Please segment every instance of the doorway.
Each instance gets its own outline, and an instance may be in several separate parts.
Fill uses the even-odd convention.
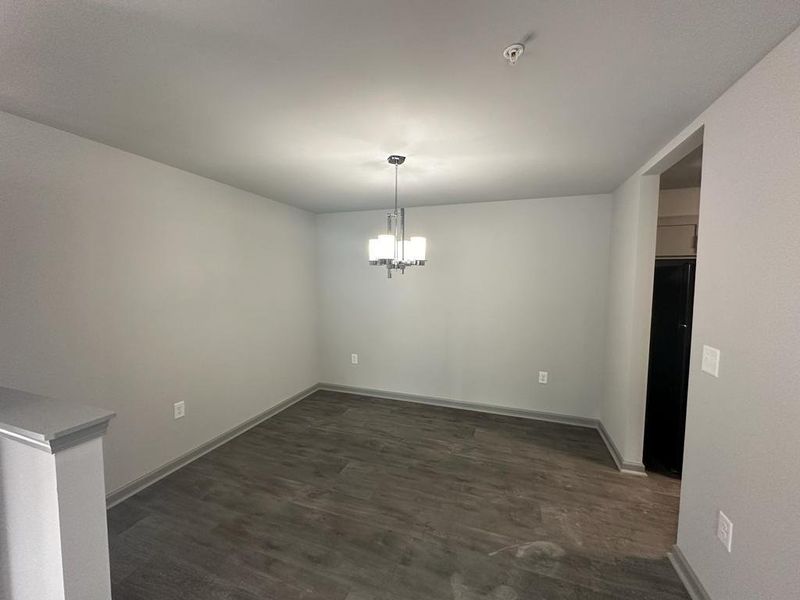
[[[689,372],[700,193],[702,157],[702,145],[660,175],[659,210],[654,276],[643,455],[645,469],[680,477],[682,470]]]

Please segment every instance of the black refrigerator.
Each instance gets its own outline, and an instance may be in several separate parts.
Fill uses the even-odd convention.
[[[654,281],[645,427],[644,452],[644,462],[647,469],[677,476],[681,474],[682,468],[686,415],[695,273],[695,259],[662,259],[656,261]]]

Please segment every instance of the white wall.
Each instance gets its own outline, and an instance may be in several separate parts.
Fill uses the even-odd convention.
[[[714,600],[793,599],[800,593],[800,476],[795,466],[800,453],[800,192],[800,35],[797,31],[716,102],[704,115],[705,129],[698,258],[684,472],[678,543]],[[728,554],[715,538],[715,518],[720,508],[734,521],[733,553]],[[700,372],[701,345],[707,343],[722,350],[719,380]]]
[[[800,589],[800,520],[800,476],[794,466],[800,453],[800,312],[800,97],[800,34],[797,30],[712,105],[702,116],[631,179],[656,169],[693,132],[704,127],[703,178],[687,423],[678,544],[713,600],[795,599]],[[701,349],[704,343],[721,349],[720,378],[714,378],[700,371]],[[729,555],[715,536],[717,511],[721,509],[733,520],[733,549]],[[628,412],[640,412],[645,396],[629,397]],[[641,280],[634,284],[642,297],[653,284]],[[645,210],[649,210],[650,194],[639,194]],[[623,438],[617,442],[635,447],[637,440]],[[631,312],[629,328],[641,316]],[[605,416],[611,395],[606,394],[603,407]],[[618,367],[611,366],[609,376],[614,376]]]
[[[313,215],[122,151],[0,112],[0,383],[7,386],[111,409],[117,412],[106,439],[107,488],[110,492],[181,455],[318,381],[315,308],[315,228]],[[187,414],[183,420],[172,420],[172,403],[185,399]]]
[[[61,552],[61,576],[64,584],[65,600],[99,599],[104,600],[111,598],[111,585],[107,520],[105,512],[107,504],[104,482],[103,437],[98,437],[55,452],[56,478],[52,483],[57,489],[59,509],[59,533]]]
[[[62,560],[56,477],[56,456],[0,436],[0,599],[35,599],[64,598],[65,586],[62,568]]]
[[[637,177],[628,180],[613,193],[613,205],[610,268],[608,274],[609,293],[607,319],[608,333],[605,350],[605,371],[599,407],[601,421],[622,458],[625,467],[642,469],[644,404],[639,401],[646,393],[646,381],[657,221],[658,217],[658,176]]]
[[[603,366],[611,201],[609,195],[414,208],[407,210],[407,234],[427,236],[429,243],[429,264],[387,280],[385,270],[367,264],[366,242],[385,228],[385,210],[321,215],[317,218],[320,269],[321,369],[323,382],[595,418]],[[538,385],[538,370],[549,370],[550,384]],[[360,365],[350,364],[350,353],[359,353]]]

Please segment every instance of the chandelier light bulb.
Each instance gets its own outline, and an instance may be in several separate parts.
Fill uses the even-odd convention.
[[[426,238],[419,236],[412,236],[409,241],[410,243],[411,255],[410,260],[417,262],[424,262],[426,259]]]

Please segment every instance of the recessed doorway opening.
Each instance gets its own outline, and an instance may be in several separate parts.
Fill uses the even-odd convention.
[[[699,231],[699,212],[702,159],[702,144],[661,174],[659,196],[658,223],[653,287],[643,459],[646,469],[677,477],[682,473],[690,356],[697,246]]]

